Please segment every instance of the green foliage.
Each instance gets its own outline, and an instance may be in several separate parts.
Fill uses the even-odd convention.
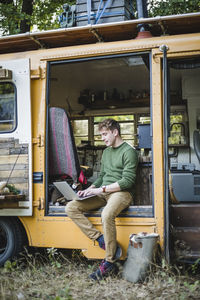
[[[4,265],[3,272],[11,272],[15,271],[17,266],[17,262],[15,261],[11,262],[10,260],[7,260]]]
[[[54,29],[59,27],[58,17],[63,10],[62,6],[67,0],[41,0],[33,1],[35,0],[30,1],[33,6],[33,12],[30,16],[27,11],[23,11],[23,4],[27,0],[18,0],[14,1],[9,0],[5,1],[1,1],[0,4],[1,17],[0,18],[0,29],[3,35],[10,34],[16,34],[21,32],[20,26],[21,22],[25,19],[32,31],[34,26],[39,30],[43,30]],[[67,2],[70,4],[74,3],[74,0],[68,0]]]
[[[94,121],[96,122],[100,122],[104,120],[104,119],[111,118],[117,121],[122,121],[133,120],[133,115],[118,115],[114,116],[112,115],[110,116],[104,116],[94,117]]]
[[[67,287],[65,289],[60,291],[58,296],[55,297],[51,300],[73,300],[72,296],[70,294],[70,289],[71,288]]]
[[[47,251],[50,262],[52,266],[59,269],[60,267],[61,269],[61,265],[60,263],[57,259],[58,255],[58,253],[57,249],[53,248],[47,248]]]
[[[74,3],[74,0],[67,0],[69,1],[63,0],[37,0],[39,1],[35,1],[34,10],[34,12],[32,18],[32,24],[36,25],[39,30],[45,30],[59,28],[59,23],[58,18],[61,13],[63,10],[62,6],[66,2],[70,4]]]
[[[14,91],[14,85],[11,83],[2,82],[1,84],[0,82],[0,95],[10,94],[14,93],[15,89]]]
[[[198,0],[162,0],[164,1],[156,0],[150,0],[148,1],[149,5],[148,8],[149,12],[149,16],[155,17],[156,16],[160,16],[171,15],[188,13],[195,12],[199,12],[200,10],[200,1]]]
[[[16,4],[12,3],[6,3],[6,1],[5,1],[2,3],[0,3],[1,18],[0,19],[0,30],[2,30],[2,33],[5,34],[15,34],[20,33],[20,22],[25,16],[21,11],[21,7],[22,1],[20,0],[21,1],[16,1]],[[10,2],[12,1],[7,1]]]
[[[200,258],[198,258],[191,266],[191,270],[193,274],[194,274],[198,273],[200,265]]]
[[[17,189],[14,185],[8,184],[5,186],[9,189],[10,193],[15,194],[13,195],[17,195],[20,194],[20,190]]]

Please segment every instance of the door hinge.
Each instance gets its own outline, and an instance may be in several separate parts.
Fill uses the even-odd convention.
[[[38,207],[38,210],[44,210],[44,198],[43,197],[39,197],[39,199],[35,201],[33,201],[33,205],[34,207]]]
[[[32,138],[32,143],[38,145],[38,147],[43,147],[44,145],[44,137],[42,135],[38,135],[38,137],[34,138]]]
[[[35,69],[31,70],[31,79],[44,79],[46,75],[46,69],[39,66],[38,69]]]

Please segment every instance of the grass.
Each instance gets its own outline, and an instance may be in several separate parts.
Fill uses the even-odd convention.
[[[123,279],[121,275],[122,268],[122,264],[119,264],[119,274],[113,277],[109,277],[97,283],[92,281],[88,278],[89,274],[97,267],[97,262],[87,261],[79,252],[74,251],[72,255],[67,254],[52,248],[42,253],[31,253],[26,251],[22,258],[12,262],[8,261],[0,271],[0,300],[32,300],[36,299],[53,300],[81,300],[98,299],[115,300],[154,299],[187,299],[200,299],[200,279],[197,270],[197,266],[193,265],[190,270],[186,270],[183,266],[176,267],[172,267],[166,264],[163,260],[160,266],[152,266],[152,269],[144,282],[134,284]]]

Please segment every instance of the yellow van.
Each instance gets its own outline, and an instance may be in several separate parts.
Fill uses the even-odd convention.
[[[104,146],[97,132],[98,122],[109,115],[115,118],[121,123],[122,137],[136,148],[139,154],[139,162],[134,203],[116,218],[117,238],[123,250],[123,259],[125,259],[130,234],[139,232],[158,233],[160,237],[160,244],[166,257],[191,261],[200,257],[200,139],[199,135],[200,125],[200,12],[184,15],[150,18],[142,20],[149,25],[152,33],[138,34],[138,26],[141,20],[132,20],[115,23],[101,24],[0,37],[0,180],[2,187],[0,194],[0,264],[13,257],[21,250],[24,243],[36,247],[49,247],[75,249],[81,249],[86,257],[98,259],[103,258],[104,252],[95,243],[88,239],[68,217],[65,212],[66,203],[71,200],[62,196],[54,186],[55,181],[67,181],[73,184],[78,182],[81,169],[89,184],[98,177],[100,160]],[[92,211],[88,216],[94,225],[101,230],[100,211]]]

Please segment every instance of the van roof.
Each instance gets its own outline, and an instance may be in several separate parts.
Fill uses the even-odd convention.
[[[167,35],[171,35],[200,32],[200,12],[197,13],[192,13],[179,15],[161,16],[150,18],[138,19],[120,22],[112,23],[100,24],[83,26],[79,27],[63,28],[53,30],[38,32],[26,32],[28,33],[0,37],[0,54],[7,53],[21,52],[25,51],[50,48],[88,44],[95,43],[99,41],[106,41],[104,42],[134,39],[137,35],[138,31],[137,26],[142,23],[146,23],[150,25],[150,29],[153,36]]]

